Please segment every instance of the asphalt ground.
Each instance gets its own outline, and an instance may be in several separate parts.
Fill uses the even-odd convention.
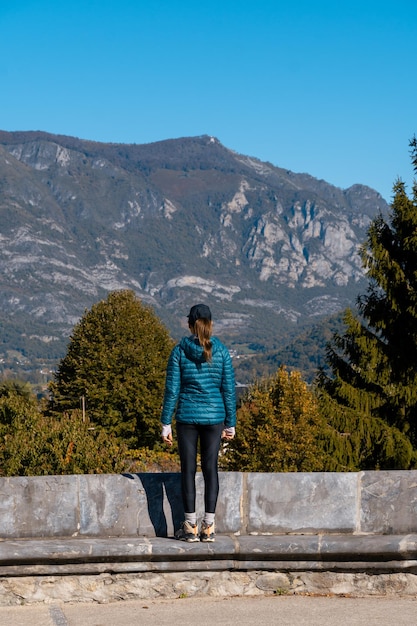
[[[86,603],[42,604],[8,607],[0,606],[0,626],[159,626],[194,625],[199,626],[254,625],[259,623],[265,626],[275,625],[290,626],[414,626],[417,622],[417,598],[368,597],[364,598],[308,596],[283,596],[270,597],[188,598],[122,601],[106,604]]]

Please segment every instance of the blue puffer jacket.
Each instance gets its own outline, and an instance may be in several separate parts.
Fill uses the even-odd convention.
[[[235,379],[230,355],[227,349],[217,337],[211,337],[212,347],[212,362],[204,362],[203,349],[194,335],[183,338],[179,344],[172,350],[168,363],[163,407],[161,419],[162,424],[170,424],[175,411],[175,417],[177,422],[207,425],[224,422],[225,427],[235,426],[236,420]]]

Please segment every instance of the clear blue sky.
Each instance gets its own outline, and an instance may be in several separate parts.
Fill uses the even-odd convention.
[[[408,142],[417,131],[417,0],[376,1],[226,0],[0,0],[0,130],[41,130],[104,142],[146,143],[165,139],[206,134],[216,136],[226,147],[297,172],[306,172],[345,189],[356,182],[372,186],[390,201],[393,183],[399,175],[410,187],[413,177]]]

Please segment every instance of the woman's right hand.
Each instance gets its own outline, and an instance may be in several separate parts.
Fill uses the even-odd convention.
[[[221,438],[224,440],[230,440],[234,438],[235,434],[235,427],[226,427],[222,432]]]

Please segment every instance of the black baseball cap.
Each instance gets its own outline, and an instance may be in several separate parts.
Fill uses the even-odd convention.
[[[197,304],[192,307],[188,315],[188,321],[191,326],[195,326],[194,325],[197,319],[206,319],[210,321],[212,320],[211,312],[208,306],[204,304]]]

